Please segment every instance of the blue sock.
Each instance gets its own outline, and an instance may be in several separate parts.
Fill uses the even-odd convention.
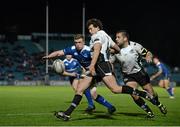
[[[88,102],[88,106],[93,107],[94,105],[91,95],[89,87],[88,89],[86,89],[84,93],[86,97]]]
[[[97,102],[103,105],[108,108],[112,108],[113,106],[113,105],[109,103],[109,102],[104,99],[105,98],[100,95],[99,94],[95,100]]]
[[[170,87],[167,89],[167,93],[168,92],[170,96],[174,96],[172,92],[172,88]]]

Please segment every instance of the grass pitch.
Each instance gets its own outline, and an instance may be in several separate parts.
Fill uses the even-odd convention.
[[[73,97],[74,93],[70,86],[0,86],[0,126],[176,126],[180,125],[180,88],[176,87],[175,92],[175,99],[169,99],[167,92],[163,89],[158,87],[154,87],[156,91],[159,95],[160,101],[166,106],[168,110],[168,114],[165,116],[161,114],[158,108],[150,103],[146,101],[155,113],[155,118],[151,119],[145,118],[146,114],[135,104],[129,95],[117,94],[116,95],[112,93],[105,87],[101,86],[97,89],[98,93],[105,97],[109,101],[114,104],[117,110],[114,115],[107,115],[107,109],[101,105],[95,102],[96,108],[95,112],[91,115],[85,114],[84,110],[87,106],[87,102],[84,96],[81,103],[78,108],[74,111],[70,120],[66,122],[55,118],[53,115],[53,111],[65,110],[70,104]]]

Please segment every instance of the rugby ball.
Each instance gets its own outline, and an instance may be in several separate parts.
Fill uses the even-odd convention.
[[[53,61],[53,70],[57,73],[62,74],[64,72],[65,68],[63,61],[59,59],[55,59],[57,60]]]

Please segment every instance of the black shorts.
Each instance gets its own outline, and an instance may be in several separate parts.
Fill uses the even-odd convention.
[[[106,62],[98,62],[95,67],[97,75],[98,76],[102,78],[105,76],[112,75],[112,66],[109,61],[104,61]]]
[[[69,77],[70,84],[72,85],[72,84],[75,78],[76,79],[75,77]]]
[[[127,74],[123,73],[123,79],[125,83],[132,81],[138,82],[137,83],[141,86],[143,86],[149,83],[150,83],[150,79],[148,74],[142,69],[142,70],[136,73],[132,74]]]

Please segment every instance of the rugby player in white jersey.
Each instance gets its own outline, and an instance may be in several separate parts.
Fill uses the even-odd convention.
[[[66,48],[62,50],[55,51],[46,56],[43,57],[43,59],[50,59],[66,55],[67,56],[72,55],[73,58],[77,60],[78,61],[70,60],[66,63],[64,64],[70,64],[64,67],[70,68],[78,71],[79,70],[77,65],[81,64],[81,65],[88,74],[89,67],[91,62],[91,58],[90,49],[86,44],[85,46],[85,40],[84,36],[80,34],[76,34],[75,36],[74,34],[74,45]],[[84,110],[88,113],[92,113],[95,108],[94,102],[93,102],[92,97],[93,97],[94,100],[98,103],[104,106],[108,109],[108,113],[111,114],[113,114],[116,110],[116,108],[102,96],[96,92],[96,86],[95,84],[99,81],[98,77],[93,79],[91,87],[86,89],[84,92],[85,95],[88,101],[88,106],[86,110]],[[84,77],[78,77],[78,75],[74,76],[73,77],[73,73],[67,75],[71,76],[70,81],[75,91],[76,91],[78,84],[82,79]],[[56,111],[54,115],[56,116]],[[91,98],[91,94],[92,96]]]
[[[163,114],[166,114],[167,112],[166,107],[159,102],[158,97],[150,83],[150,78],[146,72],[144,70],[140,62],[141,58],[147,59],[146,60],[147,62],[151,62],[152,60],[152,56],[151,52],[146,49],[140,44],[135,42],[129,41],[129,35],[126,30],[121,30],[116,33],[116,43],[121,49],[121,51],[117,54],[112,55],[110,58],[111,63],[113,63],[117,60],[120,64],[121,70],[123,75],[123,79],[126,85],[131,87],[136,88],[138,87],[138,84],[145,90],[149,93],[154,96],[154,101],[150,101],[155,105],[158,106],[160,110]],[[145,111],[147,112],[147,117],[154,117],[154,115],[152,111],[149,107],[141,97],[135,95],[131,95],[135,103],[141,108]]]
[[[92,58],[91,63],[89,68],[90,74],[82,79],[82,82],[79,83],[77,89],[76,93],[73,99],[71,104],[67,110],[63,112],[58,112],[56,116],[58,118],[60,118],[66,121],[69,120],[70,116],[74,110],[79,104],[82,98],[83,93],[85,89],[87,89],[90,85],[94,76],[99,76],[107,87],[114,93],[119,94],[121,93],[138,95],[148,99],[152,99],[152,96],[148,93],[147,92],[138,90],[128,86],[122,86],[118,85],[114,76],[113,74],[112,76],[112,67],[109,61],[109,48],[111,47],[115,49],[119,52],[120,50],[118,46],[112,41],[111,37],[102,30],[102,24],[100,20],[96,19],[90,19],[87,21],[87,25],[89,32],[91,35],[90,47],[92,52]]]

